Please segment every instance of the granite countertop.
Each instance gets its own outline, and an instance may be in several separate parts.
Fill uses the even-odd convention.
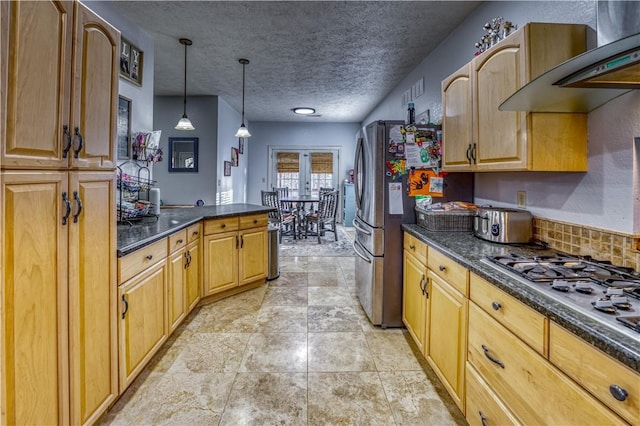
[[[617,332],[586,316],[539,293],[506,274],[480,261],[486,257],[516,253],[526,255],[542,255],[555,253],[555,250],[540,250],[529,247],[494,243],[482,240],[473,236],[472,232],[433,232],[414,224],[404,224],[402,229],[429,245],[439,250],[470,270],[526,304],[547,317],[636,371],[640,372],[640,343],[623,334]]]
[[[134,221],[132,225],[124,224],[119,224],[117,228],[117,256],[120,257],[135,251],[177,231],[205,219],[213,219],[231,216],[239,216],[273,211],[273,208],[260,205],[246,204],[228,204],[215,206],[186,208],[162,209],[158,219],[148,217],[138,221]]]

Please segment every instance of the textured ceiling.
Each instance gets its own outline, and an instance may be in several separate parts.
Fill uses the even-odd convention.
[[[112,4],[124,15],[145,30],[155,40],[155,95],[183,95],[184,49],[177,39],[191,38],[194,44],[188,48],[188,95],[219,95],[240,112],[242,91],[242,67],[238,62],[239,57],[251,60],[246,67],[245,115],[249,121],[292,121],[359,122],[451,32],[479,3],[458,1],[234,1],[117,1]],[[292,114],[291,109],[297,106],[312,106],[321,117],[303,117]]]

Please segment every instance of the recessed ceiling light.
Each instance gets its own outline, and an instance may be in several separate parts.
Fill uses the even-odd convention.
[[[298,107],[291,110],[296,114],[305,115],[315,114],[315,109],[308,107]]]

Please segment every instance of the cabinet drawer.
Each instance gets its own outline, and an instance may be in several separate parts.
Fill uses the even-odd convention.
[[[268,218],[267,214],[258,214],[254,215],[240,216],[239,219],[239,223],[240,229],[246,229],[250,228],[268,226]]]
[[[191,226],[187,228],[186,233],[187,231],[187,242],[188,244],[200,238],[201,233],[201,222],[198,222],[198,223]]]
[[[187,230],[183,229],[173,234],[168,237],[168,245],[169,253],[172,253],[187,245]]]
[[[470,426],[501,425],[517,425],[521,424],[496,395],[471,365],[467,362],[466,367],[466,419]]]
[[[167,256],[167,240],[166,238],[159,241],[118,259],[118,284],[121,284],[137,274],[153,265]]]
[[[239,224],[238,217],[237,216],[233,217],[228,217],[217,219],[209,219],[204,221],[204,234],[208,235],[225,232],[235,231],[239,229]]]
[[[640,374],[628,368],[578,337],[552,322],[550,328],[549,358],[552,363],[558,367],[610,408],[633,424],[640,425]],[[627,392],[627,397],[623,402],[614,398],[610,390],[610,386],[617,386]]]
[[[492,318],[474,303],[469,303],[469,321],[468,362],[472,364],[507,407],[525,424],[610,425],[623,423],[621,419],[559,370]]]
[[[496,320],[545,357],[547,356],[547,341],[548,319],[542,315],[475,274],[470,273],[470,299]]]
[[[468,279],[469,273],[467,269],[442,253],[431,247],[428,254],[427,264],[430,270],[434,272],[467,297],[468,294]]]
[[[410,234],[405,232],[404,235],[404,249],[410,253],[419,261],[425,265],[427,264],[427,254],[428,250],[427,245]]]

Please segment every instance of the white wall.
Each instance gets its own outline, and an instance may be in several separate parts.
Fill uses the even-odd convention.
[[[217,194],[217,204],[244,203],[247,199],[247,161],[251,147],[252,137],[245,140],[244,153],[238,156],[238,167],[231,167],[231,176],[224,177],[224,161],[231,161],[231,147],[239,148],[238,138],[234,136],[240,126],[242,120],[241,115],[226,102],[221,98],[219,98],[217,121],[218,124],[217,129],[218,140],[217,153],[218,157],[217,168],[217,177],[220,183]],[[245,124],[253,135],[253,125],[245,119]]]
[[[201,96],[187,97],[187,114],[195,127],[194,131],[181,131],[174,128],[183,113],[183,96],[159,96],[155,98],[154,119],[154,128],[162,131],[160,146],[164,153],[164,160],[154,165],[154,178],[161,193],[161,198],[164,204],[178,204],[195,205],[196,201],[201,199],[208,205],[214,205],[216,200],[216,180],[218,156],[217,139],[218,96]],[[198,173],[168,172],[170,154],[168,147],[168,137],[199,137]]]
[[[339,183],[345,180],[349,169],[353,168],[355,152],[356,134],[360,127],[359,123],[314,123],[274,122],[253,122],[250,127],[252,136],[248,141],[251,151],[248,165],[249,169],[247,199],[249,203],[261,204],[260,190],[267,190],[268,162],[268,146],[337,146],[341,147],[341,155],[339,167]]]
[[[639,190],[634,165],[634,137],[640,137],[640,92],[635,91],[616,99],[590,113],[588,117],[589,129],[589,172],[582,173],[477,173],[475,181],[476,203],[498,206],[517,206],[517,190],[527,191],[527,209],[537,216],[627,233],[640,233],[640,223],[634,223],[634,215],[640,216],[634,196]],[[520,26],[527,22],[554,22],[583,23],[596,30],[596,1],[555,1],[550,2],[490,2],[482,4],[379,105],[371,112],[365,121],[384,118],[405,119],[405,110],[400,105],[400,95],[421,76],[425,76],[425,94],[415,100],[417,113],[430,108],[434,122],[442,116],[440,85],[441,80],[472,59],[475,48],[473,44],[484,32],[482,24],[500,15]],[[591,30],[589,42],[590,48],[596,45],[595,32]],[[562,141],[558,141],[558,155],[562,155]]]

